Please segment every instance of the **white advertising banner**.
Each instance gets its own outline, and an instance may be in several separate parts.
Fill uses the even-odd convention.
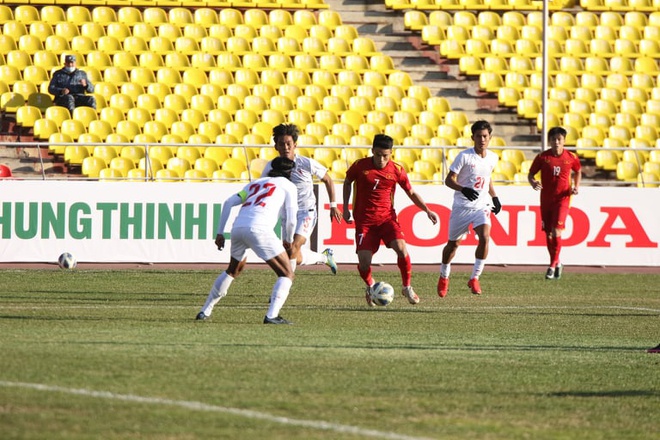
[[[229,260],[229,249],[218,252],[213,242],[223,200],[242,188],[242,184],[182,183],[27,181],[0,180],[0,262],[54,262],[63,251],[72,252],[79,262],[211,262],[224,263]],[[562,263],[570,265],[635,266],[660,266],[660,189],[583,187],[574,199],[563,238]],[[495,186],[504,208],[498,216],[492,216],[491,244],[487,262],[491,264],[548,264],[548,257],[539,217],[539,194],[527,186]],[[438,225],[432,225],[425,214],[420,212],[399,188],[395,204],[414,264],[438,264],[447,238],[447,227],[454,192],[444,186],[419,185],[414,188],[441,219]],[[310,245],[317,250],[332,247],[339,263],[356,263],[353,225],[330,223],[327,195],[322,185],[319,189],[319,220],[316,241]],[[475,235],[469,234],[459,248],[454,263],[473,263],[476,244]],[[396,254],[383,246],[374,258],[374,263],[396,263]],[[337,185],[335,194],[342,195],[341,185]]]

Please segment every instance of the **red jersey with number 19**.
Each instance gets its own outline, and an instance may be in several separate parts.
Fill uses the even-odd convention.
[[[562,154],[558,156],[553,155],[552,150],[549,149],[537,155],[530,168],[530,173],[535,174],[539,171],[541,172],[541,201],[544,203],[559,203],[565,199],[568,200],[571,195],[571,171],[578,172],[581,168],[580,160],[575,154],[567,150],[563,150]]]
[[[356,222],[362,225],[377,225],[389,220],[396,220],[396,214],[393,203],[397,183],[405,190],[410,191],[412,187],[404,168],[400,165],[391,160],[387,164],[383,169],[375,168],[371,156],[354,162],[347,171],[346,178],[354,182],[353,216]]]

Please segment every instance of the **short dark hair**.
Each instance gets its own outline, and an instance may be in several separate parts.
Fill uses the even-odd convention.
[[[488,130],[488,134],[492,134],[492,127],[488,121],[482,120],[477,120],[471,127],[471,133],[474,135],[477,131]]]
[[[566,138],[567,134],[567,130],[562,127],[557,126],[552,128],[548,131],[547,137],[548,139],[557,135],[561,135],[562,137]]]
[[[299,129],[296,125],[292,124],[286,124],[282,123],[273,128],[273,132],[272,133],[274,142],[277,143],[279,137],[284,136],[291,136],[294,142],[298,142],[297,141],[299,134]]]
[[[272,160],[271,165],[271,169],[268,174],[269,177],[284,177],[288,179],[290,178],[291,173],[295,166],[295,162],[293,160],[283,157],[277,157]]]
[[[377,148],[386,149],[388,150],[393,148],[393,138],[387,135],[383,134],[377,134],[374,138],[372,146],[373,148]]]

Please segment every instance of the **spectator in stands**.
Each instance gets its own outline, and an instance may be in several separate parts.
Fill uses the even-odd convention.
[[[75,107],[84,106],[96,109],[96,101],[94,96],[85,95],[85,93],[93,93],[94,87],[84,71],[77,69],[76,64],[76,56],[72,55],[66,55],[64,67],[53,74],[47,91],[54,96],[54,101],[55,105],[65,107],[72,113]]]
[[[468,232],[471,224],[478,238],[478,243],[475,253],[475,261],[468,285],[473,294],[478,295],[482,293],[479,278],[483,271],[489,248],[491,221],[490,214],[498,215],[502,207],[491,180],[491,175],[498,160],[498,155],[488,149],[492,136],[492,127],[487,121],[481,120],[476,122],[471,126],[472,138],[475,147],[462,150],[454,160],[445,179],[445,185],[455,193],[448,228],[448,241],[443,250],[437,292],[440,297],[445,297],[448,292],[451,263],[462,241]]]
[[[570,207],[571,196],[578,194],[581,177],[581,164],[577,155],[564,148],[567,131],[561,127],[553,127],[547,134],[550,148],[536,156],[530,168],[528,175],[528,181],[534,190],[540,191],[540,206],[542,225],[543,230],[546,234],[547,247],[550,258],[550,264],[545,274],[546,279],[560,279],[563,267],[560,261],[560,253],[562,245],[561,237]],[[536,180],[535,175],[540,172],[540,181]]]

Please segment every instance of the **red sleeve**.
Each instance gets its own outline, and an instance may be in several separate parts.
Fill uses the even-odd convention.
[[[534,159],[530,167],[529,172],[530,174],[535,175],[541,168],[541,162],[540,155],[539,153]]]
[[[574,160],[573,161],[572,170],[576,172],[580,171],[581,169],[581,163],[579,158],[576,154],[572,153],[571,153]]]
[[[396,167],[398,171],[398,183],[406,192],[410,192],[412,190],[412,186],[406,172],[404,168],[398,164],[395,164]]]

